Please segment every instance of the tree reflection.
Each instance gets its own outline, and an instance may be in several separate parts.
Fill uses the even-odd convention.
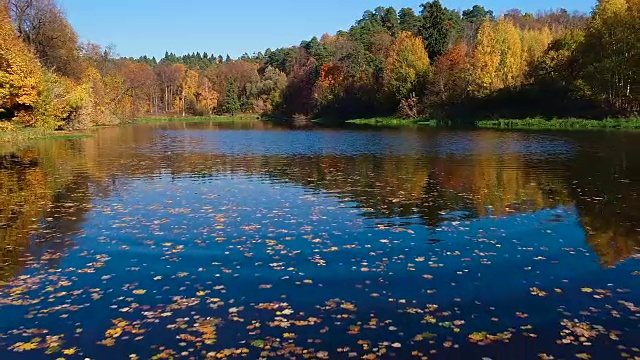
[[[469,155],[431,153],[396,155],[361,155],[353,156],[332,154],[292,155],[248,155],[200,151],[189,137],[166,139],[163,135],[164,126],[105,128],[92,138],[41,142],[27,148],[0,156],[0,281],[15,276],[27,261],[40,261],[50,266],[56,266],[56,255],[73,245],[70,239],[80,232],[94,200],[108,197],[127,183],[136,179],[163,176],[205,181],[209,178],[237,174],[296,184],[312,191],[325,192],[343,202],[355,203],[363,216],[384,221],[392,219],[411,219],[431,228],[451,219],[451,214],[468,219],[490,216],[505,216],[574,204],[586,233],[586,241],[600,257],[604,266],[611,266],[637,253],[639,248],[640,208],[637,181],[640,165],[630,153],[635,149],[612,138],[602,146],[609,150],[604,153],[581,151],[569,159],[535,158],[513,152],[499,152],[486,145],[500,141],[512,142],[499,133],[481,132],[473,136],[476,151]],[[192,124],[187,129],[199,131],[215,131],[217,124]]]

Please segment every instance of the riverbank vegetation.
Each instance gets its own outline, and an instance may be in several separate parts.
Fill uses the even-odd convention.
[[[416,125],[417,121],[413,119],[406,119],[394,117],[384,117],[382,118],[376,118],[356,119],[348,120],[347,123],[359,125],[378,126],[407,126]]]
[[[0,151],[3,150],[2,144],[6,144],[10,147],[18,143],[24,143],[31,140],[54,139],[74,139],[88,137],[92,135],[86,130],[64,131],[55,131],[48,129],[38,128],[20,127],[10,130],[0,131]]]
[[[409,118],[393,117],[379,117],[375,118],[371,118],[357,119],[347,120],[346,123],[350,124],[359,125],[387,127],[394,127],[417,126],[437,126],[438,122],[435,120],[430,120],[418,118],[414,119]]]
[[[477,122],[476,125],[481,128],[510,129],[617,129],[640,130],[640,118],[592,120],[567,118],[569,119],[545,119],[541,118],[523,119],[512,119],[486,120]]]
[[[421,4],[419,13],[410,8],[379,7],[366,12],[350,29],[300,42],[299,46],[265,51],[235,59],[201,52],[180,56],[167,52],[161,60],[144,56],[136,59],[118,57],[112,47],[103,48],[93,43],[82,43],[54,0],[4,0],[0,10],[0,129],[23,127],[70,130],[130,121],[144,117],[187,117],[245,113],[295,119],[332,118],[338,121],[396,116],[408,119],[436,119],[442,123],[468,125],[484,119],[571,118],[603,119],[607,117],[631,117],[640,112],[640,0],[599,0],[591,15],[561,9],[531,14],[514,9],[499,15],[479,5],[461,11],[446,8],[437,0]]]

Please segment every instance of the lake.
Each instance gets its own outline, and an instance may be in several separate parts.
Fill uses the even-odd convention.
[[[90,138],[44,140],[0,153],[0,359],[306,359],[593,359],[640,358],[640,132],[522,132],[419,129],[339,129],[291,130],[256,121],[237,123],[179,123],[139,125],[100,129]]]

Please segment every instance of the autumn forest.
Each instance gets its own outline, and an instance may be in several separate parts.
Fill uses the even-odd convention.
[[[202,116],[245,113],[288,119],[295,117],[345,119],[395,115],[405,118],[431,118],[456,123],[466,123],[485,118],[566,117],[604,118],[634,116],[640,109],[640,0],[600,0],[590,15],[563,9],[528,14],[515,9],[499,14],[479,5],[463,10],[450,9],[437,0],[420,4],[418,13],[410,8],[379,7],[365,12],[350,29],[302,41],[300,45],[244,55],[237,59],[204,52],[180,55],[167,52],[162,59],[148,57],[120,58],[114,48],[81,42],[56,0],[5,0],[0,13],[0,129],[35,127],[50,129],[76,129],[120,123],[147,116]],[[203,44],[204,49],[216,44]]]

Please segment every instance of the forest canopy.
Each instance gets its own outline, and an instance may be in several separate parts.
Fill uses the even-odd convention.
[[[237,58],[201,52],[179,55],[169,52],[161,59],[145,56],[134,58],[119,57],[113,48],[81,42],[56,0],[2,0],[0,17],[0,129],[16,126],[69,129],[116,123],[151,115],[200,116],[228,113],[249,113],[287,118],[295,116],[343,119],[397,114],[406,118],[426,117],[464,122],[485,118],[542,116],[547,117],[594,117],[635,115],[640,111],[640,0],[599,0],[591,14],[558,10],[527,13],[515,9],[499,14],[480,5],[461,10],[450,9],[437,0],[420,4],[417,12],[411,8],[380,7],[365,11],[350,29],[302,41],[298,46],[273,49]],[[202,44],[203,49],[216,44]]]

